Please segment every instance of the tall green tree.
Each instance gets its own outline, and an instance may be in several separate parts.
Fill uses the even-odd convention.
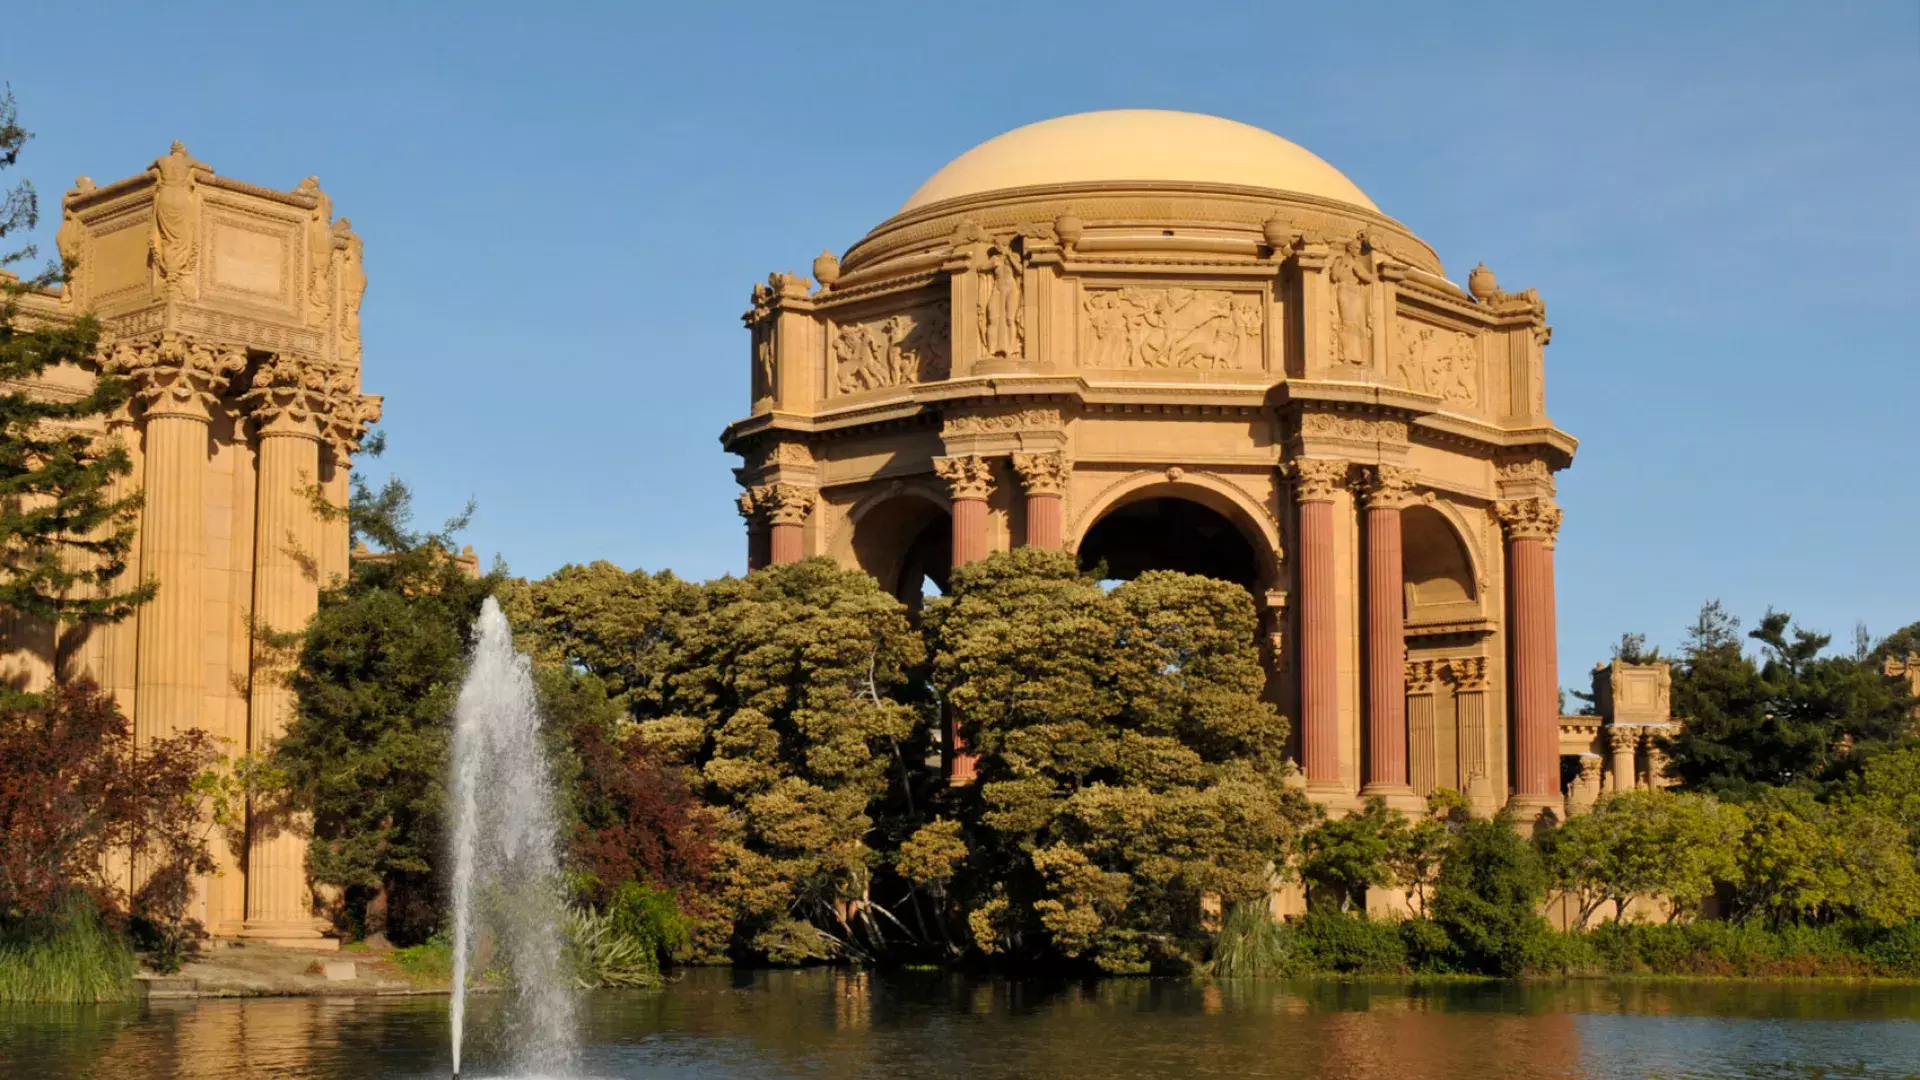
[[[1287,722],[1264,699],[1252,599],[1236,585],[1188,575],[1155,571],[1106,593],[1066,555],[1028,548],[989,557],[953,573],[953,596],[928,605],[926,620],[935,654],[933,678],[969,750],[979,755],[978,783],[963,794],[968,853],[956,884],[973,942],[983,952],[1027,960],[1066,957],[1115,973],[1183,966],[1202,938],[1201,898],[1210,895],[1228,904],[1264,897],[1310,812],[1303,797],[1285,783]],[[952,855],[951,845],[934,842],[924,848]]]
[[[1688,634],[1674,672],[1673,709],[1686,723],[1680,732],[1664,742],[1672,774],[1688,787],[1744,799],[1766,786],[1802,785],[1823,789],[1857,768],[1875,749],[1908,737],[1912,702],[1901,683],[1885,676],[1877,662],[1855,656],[1826,654],[1830,636],[1794,626],[1788,613],[1769,611],[1745,638],[1760,644],[1758,656],[1746,653],[1737,620],[1716,601],[1707,604]]]
[[[114,495],[113,482],[131,471],[131,459],[124,446],[104,436],[102,420],[129,400],[127,382],[98,369],[95,358],[100,326],[89,316],[53,319],[28,315],[21,298],[65,284],[74,270],[72,263],[58,262],[25,280],[9,269],[38,257],[33,244],[8,250],[9,238],[38,224],[38,196],[26,180],[7,191],[0,203],[0,609],[42,620],[53,628],[55,678],[65,677],[68,656],[88,628],[124,619],[154,592],[152,584],[127,585],[123,580],[134,539],[139,495]],[[30,134],[19,125],[12,92],[0,92],[0,171],[14,166]],[[95,376],[89,388],[76,394],[51,391],[43,384],[49,369],[61,365],[88,368]]]
[[[1621,919],[1634,896],[1659,896],[1669,901],[1673,918],[1693,914],[1718,883],[1734,878],[1736,853],[1748,826],[1741,809],[1705,795],[1646,790],[1617,793],[1602,799],[1592,810],[1539,837],[1552,885],[1575,898],[1579,906],[1579,924],[1583,929],[1595,914],[1611,902],[1616,922]]]
[[[1509,812],[1484,820],[1467,820],[1463,811],[1455,811],[1454,835],[1434,886],[1432,919],[1445,933],[1463,968],[1483,973],[1510,976],[1520,973],[1537,957],[1548,927],[1538,908],[1547,886],[1547,873],[1537,848],[1519,834]]]

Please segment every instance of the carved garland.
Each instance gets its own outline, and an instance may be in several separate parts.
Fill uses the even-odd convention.
[[[970,414],[947,417],[943,423],[943,435],[969,435],[1021,431],[1059,429],[1063,423],[1059,409],[1037,408],[1002,413]]]

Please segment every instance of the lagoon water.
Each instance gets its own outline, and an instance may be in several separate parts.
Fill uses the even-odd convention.
[[[1539,1077],[1907,1077],[1920,1075],[1920,986],[1586,981],[1564,984],[1423,986],[1333,982],[1212,984],[1177,980],[1013,981],[937,974],[701,969],[684,972],[662,991],[585,993],[576,1002],[581,1032],[579,1075],[591,1077],[723,1078],[842,1077],[1092,1078],[1165,1076],[1191,1080],[1254,1076],[1431,1080]],[[445,1078],[451,1070],[445,998],[203,1000],[94,1007],[0,1007],[0,1077],[171,1080],[175,1078]],[[499,1077],[513,1050],[497,1040],[500,998],[488,995],[471,1004],[466,1076]]]

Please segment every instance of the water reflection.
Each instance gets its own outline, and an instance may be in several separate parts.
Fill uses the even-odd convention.
[[[1542,985],[1353,983],[1197,983],[1163,980],[1013,982],[942,974],[699,970],[661,993],[594,993],[581,999],[585,1072],[592,1076],[737,1077],[1054,1077],[1175,1076],[1184,1080],[1272,1075],[1407,1080],[1519,1077],[1876,1077],[1920,1074],[1920,988],[1865,985],[1597,982]],[[444,998],[364,998],[173,1002],[139,1006],[0,1009],[0,1076],[161,1080],[177,1077],[444,1077],[449,1069]],[[488,1034],[499,1031],[498,998],[474,1003],[472,1076],[507,1056]]]

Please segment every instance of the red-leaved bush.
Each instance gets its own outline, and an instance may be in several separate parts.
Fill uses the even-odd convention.
[[[703,819],[696,814],[692,796],[678,776],[652,761],[639,738],[616,739],[598,722],[584,720],[574,725],[573,748],[580,762],[577,792],[579,820],[572,843],[575,865],[585,880],[588,901],[603,905],[624,882],[635,881],[670,888],[686,902],[705,878],[710,858],[709,834]]]
[[[179,926],[186,909],[194,876],[215,869],[206,842],[207,822],[199,779],[217,757],[209,736],[195,729],[137,746],[128,724],[111,698],[84,679],[35,695],[16,695],[0,705],[0,922],[57,919],[76,898],[89,897],[104,911],[125,910],[163,926]]]

